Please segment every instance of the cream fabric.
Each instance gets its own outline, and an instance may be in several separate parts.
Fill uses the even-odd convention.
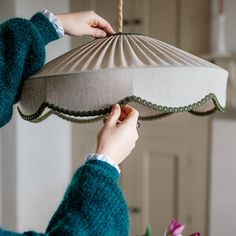
[[[226,92],[228,72],[223,69],[200,58],[157,40],[143,35],[118,34],[102,39],[96,39],[59,57],[45,65],[43,69],[25,81],[19,107],[24,115],[31,115],[35,113],[43,102],[47,102],[55,106],[72,111],[88,111],[104,109],[118,102],[126,97],[134,95],[157,105],[165,106],[170,108],[187,106],[200,101],[207,95],[211,93],[215,94],[221,107],[225,107],[226,103]],[[145,116],[147,109],[142,109],[142,115]],[[209,107],[213,108],[213,103],[209,103]],[[204,110],[208,110],[207,105]]]

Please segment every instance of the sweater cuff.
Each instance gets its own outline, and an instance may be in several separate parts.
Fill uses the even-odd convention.
[[[120,174],[121,171],[118,165],[110,158],[102,154],[92,153],[88,153],[90,154],[87,154],[85,159],[86,161],[93,160],[98,160],[103,161],[113,166],[117,169],[118,173]]]
[[[38,31],[41,35],[44,41],[45,46],[49,43],[53,41],[58,39],[59,37],[57,33],[57,32],[52,24],[48,19],[48,18],[41,13],[36,13],[30,20],[34,25],[36,27]]]
[[[99,160],[89,160],[83,165],[87,168],[92,168],[93,170],[94,178],[96,175],[96,178],[100,179],[101,176],[105,182],[105,178],[108,178],[108,181],[113,180],[111,181],[118,182],[120,174],[119,173],[115,167],[106,162]]]

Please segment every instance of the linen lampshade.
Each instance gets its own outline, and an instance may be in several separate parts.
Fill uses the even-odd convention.
[[[116,103],[123,104],[131,103],[140,113],[140,119],[154,119],[178,112],[190,112],[197,115],[207,115],[217,110],[224,111],[226,104],[226,92],[228,72],[218,66],[163,42],[141,34],[131,34],[119,33],[100,39],[96,39],[82,46],[68,52],[46,64],[41,71],[25,80],[18,110],[24,119],[35,122],[40,121],[53,113],[69,120],[79,122],[96,120],[109,113],[112,104]]]

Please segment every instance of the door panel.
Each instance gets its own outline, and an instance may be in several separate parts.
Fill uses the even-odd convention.
[[[191,201],[189,196],[192,192],[191,187],[191,178],[188,176],[191,171],[187,170],[192,166],[187,167],[188,157],[184,151],[184,149],[179,142],[168,143],[168,145],[152,137],[144,136],[146,137],[141,137],[131,155],[122,165],[122,187],[124,190],[131,213],[132,227],[132,235],[139,235],[144,232],[147,225],[151,223],[154,235],[162,235],[170,220],[174,218],[181,219],[184,223],[190,211]],[[185,198],[185,203],[181,206],[181,198]],[[137,212],[132,212],[133,207],[140,210]]]
[[[164,229],[160,227],[168,224],[170,219],[177,218],[178,202],[178,191],[178,157],[174,154],[167,154],[161,153],[155,152],[157,153],[150,153],[149,158],[145,161],[149,162],[149,167],[145,171],[144,179],[147,178],[146,183],[149,187],[148,194],[149,192],[148,203],[148,207],[149,211],[148,218],[153,228],[154,235],[162,235]],[[162,207],[164,202],[166,207]]]

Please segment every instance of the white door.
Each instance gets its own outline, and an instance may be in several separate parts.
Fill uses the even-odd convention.
[[[151,122],[142,122],[139,132],[139,139],[135,148],[130,156],[122,165],[121,185],[124,190],[130,211],[132,220],[132,235],[142,234],[148,223],[152,225],[154,231],[154,235],[161,235],[171,219],[176,218],[187,225],[186,232],[200,231],[204,236],[207,229],[206,220],[208,177],[207,173],[208,167],[208,127],[209,119],[196,117],[189,114],[177,114],[168,118]],[[94,152],[97,133],[102,125],[102,122],[93,124],[87,125],[73,125],[72,133],[73,147],[73,169],[75,169],[84,162],[84,155],[89,152]]]

